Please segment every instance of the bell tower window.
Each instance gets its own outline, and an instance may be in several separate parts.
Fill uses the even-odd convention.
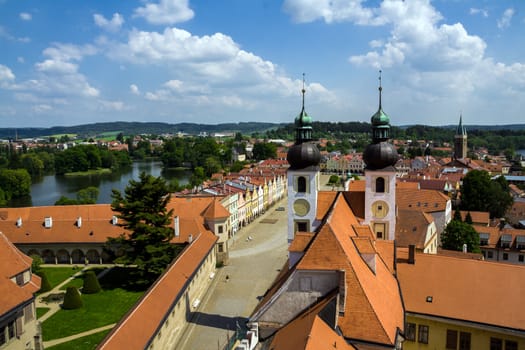
[[[297,180],[297,191],[300,193],[305,193],[307,189],[306,180],[307,179],[303,176],[299,176]]]
[[[385,191],[385,179],[382,177],[377,177],[375,185],[377,194],[378,193],[384,193]]]

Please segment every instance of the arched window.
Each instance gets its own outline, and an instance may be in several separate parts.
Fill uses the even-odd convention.
[[[297,180],[297,191],[300,193],[302,193],[306,192],[307,187],[306,184],[306,178],[303,176],[299,176]]]
[[[380,193],[384,193],[385,191],[385,179],[382,177],[378,177],[376,180],[376,192]]]

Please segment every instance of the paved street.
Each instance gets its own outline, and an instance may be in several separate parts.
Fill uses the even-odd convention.
[[[218,270],[214,280],[198,309],[194,314],[186,336],[180,343],[177,348],[190,350],[221,349],[233,334],[237,324],[244,325],[248,317],[252,312],[261,297],[270,286],[287,259],[287,202],[284,198],[252,223],[238,232],[230,248],[230,260],[228,265]],[[284,207],[285,211],[277,211],[277,207]]]

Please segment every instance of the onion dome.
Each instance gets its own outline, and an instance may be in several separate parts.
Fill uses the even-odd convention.
[[[381,76],[380,74],[379,81],[379,107],[377,112],[371,117],[372,131],[372,143],[368,145],[363,154],[363,160],[366,164],[366,168],[372,170],[382,169],[391,166],[395,165],[399,157],[397,151],[394,146],[387,141],[389,138],[390,124],[390,120],[387,114],[382,109],[382,104],[381,99],[382,95]]]
[[[305,88],[304,87],[304,75],[303,78],[302,101],[302,109],[299,115],[295,119],[296,132],[295,137],[295,144],[289,148],[287,155],[287,160],[290,165],[290,169],[304,169],[310,167],[318,167],[321,158],[319,150],[315,144],[311,143],[312,139],[312,118],[306,113],[304,105]]]
[[[385,141],[377,143],[373,143],[367,146],[363,154],[363,160],[366,164],[366,168],[372,170],[376,170],[385,168],[389,166],[394,166],[397,162],[399,157],[397,151],[393,145]]]

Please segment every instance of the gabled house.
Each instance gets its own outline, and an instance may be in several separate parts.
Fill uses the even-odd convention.
[[[40,288],[41,278],[31,273],[31,269],[32,259],[24,254],[12,244],[4,234],[0,230],[0,349],[42,349],[42,340],[40,328],[36,318],[35,294]]]
[[[402,349],[521,349],[525,347],[525,300],[522,295],[525,288],[525,269],[521,267],[469,258],[462,258],[439,255],[414,253],[413,259],[407,258],[407,251],[398,250],[397,275],[402,292],[406,311],[405,341]]]

